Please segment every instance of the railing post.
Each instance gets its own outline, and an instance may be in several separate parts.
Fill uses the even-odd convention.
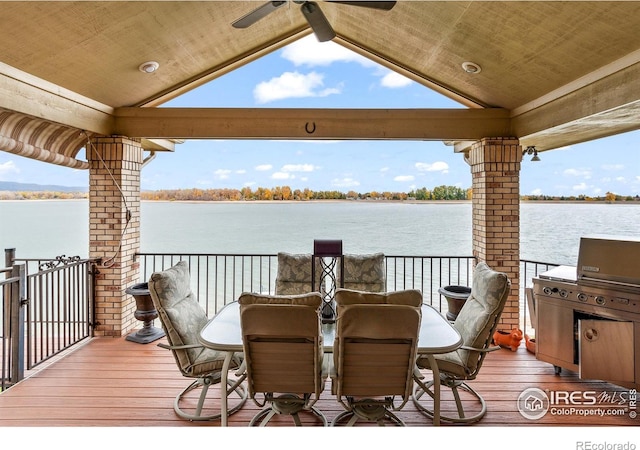
[[[5,249],[5,263],[4,267],[12,267],[15,259],[15,253],[16,249],[14,248],[7,248],[9,249]]]
[[[319,281],[318,291],[323,295],[323,305],[321,310],[322,320],[323,323],[333,323],[336,319],[336,312],[334,304],[335,293],[338,286],[334,270],[339,258],[340,264],[340,287],[344,287],[344,264],[342,240],[314,240],[314,251],[312,257],[312,291],[316,291],[316,281]],[[315,280],[315,274],[316,270],[315,263],[317,257],[319,259],[321,270],[320,280]],[[330,288],[326,289],[326,283],[327,279],[330,283]],[[325,257],[331,258],[331,262],[327,263]],[[326,290],[323,290],[324,286]]]
[[[11,301],[9,300],[11,297],[11,290],[12,286],[9,284],[4,286],[4,298],[7,300],[4,302],[3,321],[4,319],[3,330],[10,330],[11,308]],[[15,248],[9,248],[5,250],[5,263],[3,267],[8,268],[13,267],[13,262],[15,258]],[[7,271],[6,278],[10,278],[11,274]]]
[[[93,338],[95,329],[99,324],[96,319],[96,278],[100,273],[98,266],[101,262],[101,260],[89,260],[87,266],[87,272],[86,274],[88,282],[87,289],[87,293],[89,297],[88,301],[89,313],[89,320],[90,334]]]
[[[12,289],[10,302],[10,322],[11,364],[10,383],[13,385],[24,378],[24,342],[25,338],[24,327],[24,311],[23,307],[26,300],[26,290],[27,284],[25,263],[17,265],[13,265],[12,272],[12,277],[19,277],[18,289]]]

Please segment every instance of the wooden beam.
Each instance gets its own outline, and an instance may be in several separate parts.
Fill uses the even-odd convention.
[[[323,140],[341,139],[348,140],[475,140],[489,136],[509,136],[510,128],[509,111],[501,109],[276,109],[259,108],[237,109],[199,108],[117,108],[115,112],[115,127],[112,133],[132,137],[196,139],[268,139]]]
[[[640,74],[640,62],[549,102],[529,110],[521,112],[518,108],[512,112],[512,130],[511,135],[519,137],[523,145],[534,145],[540,150],[546,150],[626,132],[640,128]]]
[[[113,127],[112,108],[55,85],[0,62],[0,108],[14,111],[42,119],[93,133],[109,135]]]

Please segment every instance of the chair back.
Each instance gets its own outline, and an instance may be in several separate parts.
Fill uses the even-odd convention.
[[[354,396],[360,397],[401,396],[404,404],[411,394],[413,374],[421,316],[420,306],[422,302],[421,291],[413,290],[377,294],[340,289],[336,293],[336,301],[338,309],[334,347],[334,362],[333,391],[339,398]]]
[[[343,287],[347,289],[371,292],[386,292],[386,284],[385,258],[383,253],[377,253],[373,254],[347,254],[343,255],[344,274],[341,278],[340,265],[338,265],[338,275],[337,279],[343,281]]]
[[[308,293],[314,291],[312,284],[312,254],[292,254],[284,252],[280,252],[277,256],[278,262],[277,273],[275,283],[275,291],[276,295],[298,295]],[[320,264],[316,264],[316,283],[320,283],[322,271]]]
[[[312,393],[315,401],[324,387],[323,366],[323,342],[319,312],[323,300],[318,292],[294,296],[273,296],[243,293],[239,298],[241,324],[249,393],[253,399],[257,393],[285,393],[301,395]]]
[[[172,349],[173,354],[182,373],[188,376],[193,375],[194,365],[209,353],[214,354],[215,352],[205,348],[199,344],[198,336],[200,331],[208,321],[208,317],[191,289],[188,265],[186,261],[180,261],[173,267],[164,271],[153,273],[149,279],[148,286],[153,303],[158,313],[158,317],[166,334],[169,346],[192,346],[191,348],[177,349]]]
[[[463,347],[486,349],[491,345],[491,340],[505,306],[510,290],[510,282],[506,274],[492,270],[485,262],[481,262],[476,265],[474,272],[471,292],[455,321],[453,325],[463,337]],[[482,364],[486,353],[462,348],[456,352],[469,378],[476,375]]]

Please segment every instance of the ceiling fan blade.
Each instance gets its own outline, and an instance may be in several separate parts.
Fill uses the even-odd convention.
[[[305,1],[300,8],[302,12],[317,38],[321,42],[331,41],[336,35],[333,29],[324,14],[316,3],[311,1]]]
[[[356,6],[359,6],[368,8],[388,11],[392,9],[396,5],[397,1],[353,1],[331,0],[325,0],[326,2],[339,3]]]
[[[272,12],[286,3],[286,1],[271,1],[266,3],[232,23],[232,26],[236,28],[246,28],[263,18]]]

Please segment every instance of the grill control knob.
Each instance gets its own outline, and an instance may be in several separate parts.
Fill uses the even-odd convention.
[[[604,305],[606,303],[606,299],[602,296],[597,296],[595,299],[596,303],[600,305]]]
[[[552,291],[551,288],[547,287],[544,287],[543,289],[543,293],[546,295],[552,295]]]
[[[560,297],[565,298],[569,297],[568,296],[568,292],[565,290],[563,289],[559,291],[559,293]]]
[[[587,294],[581,293],[579,293],[577,297],[579,301],[584,302],[586,302],[588,298]]]

